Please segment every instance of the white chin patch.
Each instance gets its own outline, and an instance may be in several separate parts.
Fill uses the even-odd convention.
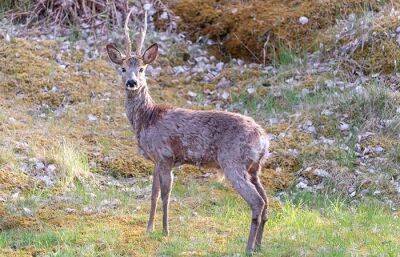
[[[132,91],[134,91],[138,89],[139,87],[138,86],[134,87],[130,87],[126,86],[126,89]]]

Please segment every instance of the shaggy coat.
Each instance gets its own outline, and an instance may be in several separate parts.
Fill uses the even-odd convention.
[[[244,167],[250,172],[256,172],[268,154],[268,140],[262,128],[251,118],[239,114],[219,111],[200,111],[155,104],[148,92],[147,87],[142,87],[136,92],[127,90],[126,108],[127,116],[136,133],[140,152],[144,157],[155,162],[163,161],[170,162],[175,166],[183,164],[192,164],[198,166],[210,166],[222,168],[232,165]]]
[[[267,217],[267,197],[258,177],[259,172],[264,161],[268,154],[269,141],[261,127],[251,118],[239,114],[216,111],[198,111],[155,104],[149,93],[144,72],[147,65],[156,59],[158,51],[158,44],[153,44],[141,55],[131,56],[129,50],[124,57],[112,43],[106,46],[110,59],[121,67],[122,78],[126,91],[126,110],[127,116],[136,134],[141,155],[155,163],[155,169],[153,179],[150,214],[147,229],[148,233],[153,231],[157,202],[161,191],[163,207],[163,232],[168,235],[168,212],[169,200],[172,184],[172,167],[184,164],[193,164],[199,166],[213,166],[221,169],[234,188],[252,208],[252,219],[247,247],[247,252],[252,252],[254,248],[260,246],[264,227]]]

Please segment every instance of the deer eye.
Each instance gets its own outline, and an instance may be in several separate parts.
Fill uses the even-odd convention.
[[[144,70],[145,69],[141,68],[140,67],[139,72],[143,72]]]
[[[122,73],[123,72],[126,72],[126,68],[121,68]]]

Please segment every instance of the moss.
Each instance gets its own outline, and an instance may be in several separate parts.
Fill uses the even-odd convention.
[[[118,176],[130,177],[134,177],[151,175],[154,169],[154,165],[150,162],[138,156],[133,156],[129,158],[123,157],[115,159],[109,162],[103,162],[102,165],[105,169]]]
[[[82,68],[78,69],[74,66],[70,66],[63,68],[55,61],[55,57],[58,53],[58,44],[54,41],[44,41],[38,42],[28,41],[21,39],[14,39],[10,44],[0,38],[0,61],[1,65],[0,90],[7,97],[13,98],[18,95],[27,101],[36,104],[45,104],[51,107],[57,107],[63,103],[68,103],[81,102],[90,98],[91,92],[96,91],[107,86],[106,82],[110,82],[110,80],[99,80],[97,76],[100,73],[104,75],[110,75],[113,69],[103,60],[90,61],[82,64]],[[82,61],[82,52],[77,52],[69,56],[62,56],[68,62]],[[57,91],[52,91],[52,87],[58,87]],[[93,72],[96,68],[97,72]],[[81,87],[85,87],[84,91]]]
[[[276,60],[281,48],[294,50],[298,52],[311,49],[317,32],[333,25],[339,15],[345,15],[356,12],[362,12],[368,8],[376,10],[380,5],[379,1],[373,0],[366,1],[360,0],[321,1],[311,0],[304,1],[292,0],[275,0],[266,2],[261,0],[242,1],[212,0],[183,0],[177,2],[173,7],[174,12],[181,17],[180,28],[190,32],[193,39],[205,35],[222,44],[219,48],[219,57],[229,56],[249,59],[255,61],[261,62],[263,46],[269,35],[268,52],[268,59]],[[305,25],[299,24],[298,19],[302,16],[309,17],[309,23]]]
[[[23,190],[28,189],[32,187],[32,184],[35,184],[35,181],[29,176],[23,173],[18,171],[13,171],[6,166],[1,168],[0,169],[0,192],[10,192],[17,189]]]

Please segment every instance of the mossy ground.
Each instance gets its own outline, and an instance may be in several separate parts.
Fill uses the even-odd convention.
[[[351,13],[361,13],[367,10],[377,10],[382,3],[375,1],[344,0],[336,1],[317,1],[313,0],[305,1],[288,0],[284,1],[271,1],[267,2],[255,0],[247,1],[223,1],[209,0],[205,1],[195,0],[185,0],[181,1],[171,1],[176,14],[181,17],[181,26],[184,30],[189,31],[194,38],[201,36],[207,36],[221,44],[214,47],[218,55],[240,58],[245,58],[259,62],[263,61],[263,50],[264,44],[267,40],[267,57],[269,61],[275,61],[287,54],[289,50],[299,53],[311,50],[315,47],[314,43],[316,33],[324,30],[335,24],[337,18],[346,16]],[[298,21],[301,16],[309,17],[309,23],[302,25]]]
[[[123,103],[124,93],[115,72],[105,58],[86,60],[80,50],[61,53],[61,57],[69,66],[61,66],[55,61],[60,51],[59,42],[14,39],[10,42],[0,39],[0,46],[0,191],[0,254],[6,256],[232,256],[243,254],[250,218],[250,210],[226,182],[222,182],[208,171],[189,166],[175,170],[177,177],[172,196],[171,211],[171,236],[165,237],[160,234],[160,215],[157,216],[156,232],[146,236],[145,231],[149,203],[151,164],[137,155],[134,137],[124,113]],[[320,72],[313,70],[313,65],[289,51],[281,57],[281,65],[274,74],[267,74],[260,70],[227,64],[220,75],[231,79],[233,86],[224,90],[230,94],[227,100],[216,99],[228,110],[245,113],[255,118],[272,137],[271,150],[273,154],[263,170],[261,178],[270,196],[271,217],[267,225],[263,248],[256,256],[395,256],[400,253],[398,209],[399,195],[392,183],[399,175],[400,147],[398,141],[399,127],[399,92],[383,80],[371,78],[355,87],[349,86],[355,81],[334,64]],[[198,79],[187,81],[184,77],[165,72],[155,79],[149,79],[151,93],[157,101],[192,108],[215,108],[214,103],[204,107],[205,90],[215,90],[215,83],[205,83]],[[26,165],[32,165],[31,158],[56,166],[58,182],[49,188],[25,171]],[[321,190],[298,193],[293,184],[301,174],[308,179],[311,185],[321,183],[322,179],[313,173],[317,169],[324,169],[330,174]],[[172,70],[168,63],[176,65],[182,61],[163,56],[158,60],[164,70]],[[375,152],[359,157],[360,150],[382,146],[383,152]],[[271,196],[277,192],[289,195],[281,201]],[[355,187],[357,195],[349,198],[348,189]],[[197,93],[196,100],[186,96],[189,90]],[[117,184],[130,179],[135,181],[127,186]],[[342,130],[340,126],[344,121],[350,128]],[[248,93],[247,87],[255,88],[255,93]],[[368,188],[364,196],[358,193]],[[310,123],[316,130],[309,130]],[[336,83],[343,86],[327,86]]]

